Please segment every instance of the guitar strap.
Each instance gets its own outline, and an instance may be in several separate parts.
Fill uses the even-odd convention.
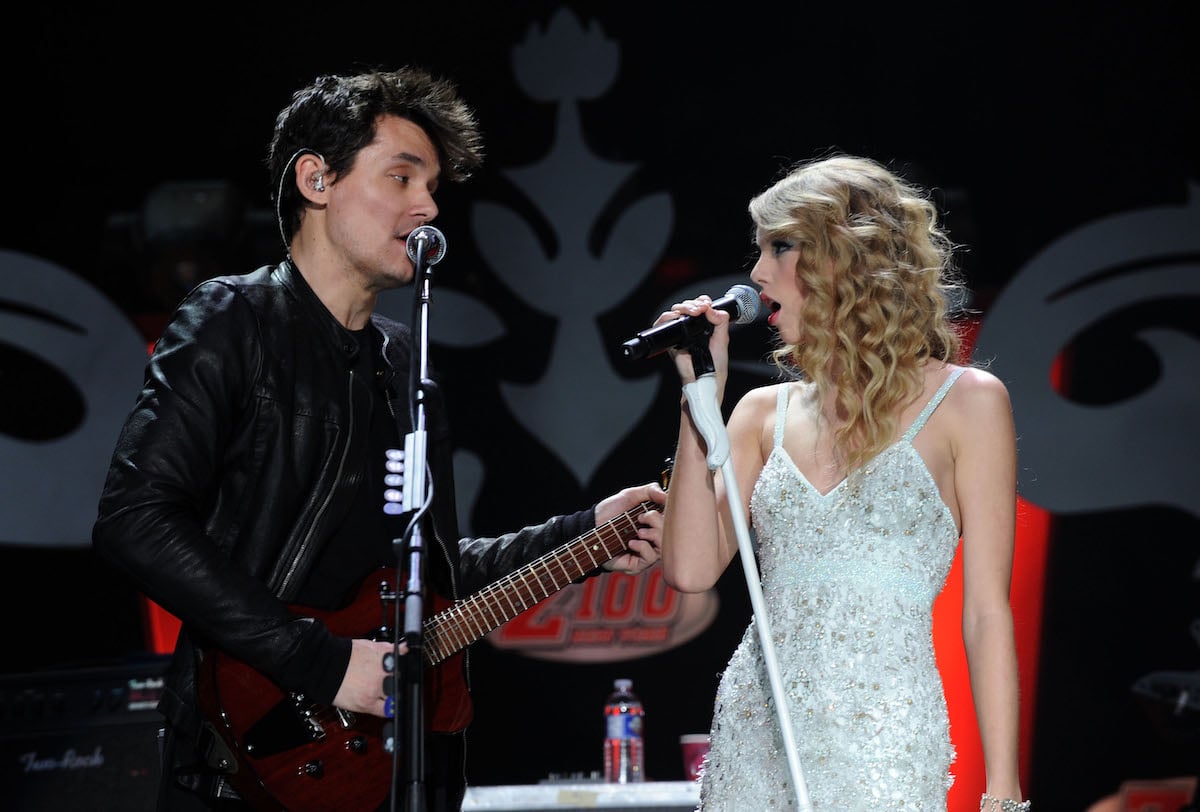
[[[197,712],[182,701],[174,691],[169,688],[164,688],[158,704],[158,709],[177,733],[192,743],[207,767],[219,773],[228,775],[237,772],[237,762],[234,755],[211,722],[203,719]]]

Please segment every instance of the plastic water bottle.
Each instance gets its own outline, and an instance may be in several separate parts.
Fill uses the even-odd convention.
[[[608,697],[605,709],[606,737],[604,747],[604,778],[607,783],[627,783],[642,782],[644,778],[643,726],[644,720],[644,710],[640,699],[633,693],[631,679],[615,679],[613,692]]]

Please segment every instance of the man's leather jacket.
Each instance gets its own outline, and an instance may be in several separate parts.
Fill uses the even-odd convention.
[[[194,727],[187,711],[196,707],[196,674],[200,649],[213,645],[276,681],[283,689],[304,691],[317,701],[329,703],[333,697],[314,694],[320,674],[305,673],[302,665],[348,657],[348,643],[336,640],[320,622],[295,616],[287,609],[335,523],[348,510],[354,485],[342,465],[368,437],[364,388],[352,382],[357,342],[328,312],[290,260],[243,275],[209,279],[190,293],[173,314],[147,366],[144,386],[119,437],[93,529],[93,544],[148,597],[184,621],[160,709],[180,727]],[[437,398],[428,398],[426,407],[429,455],[436,499],[426,536],[430,555],[445,556],[452,579],[435,587],[450,601],[469,594],[526,562],[594,527],[593,508],[495,539],[458,539],[447,423]],[[406,394],[412,342],[408,327],[374,314],[371,325],[382,333],[386,367],[397,384],[389,390]],[[393,414],[404,415],[400,437],[408,432],[406,397],[393,403]]]

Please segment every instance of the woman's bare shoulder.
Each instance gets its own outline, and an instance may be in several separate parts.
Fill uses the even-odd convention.
[[[962,373],[953,388],[958,391],[968,393],[973,397],[988,399],[1001,398],[1007,401],[1008,397],[1007,387],[999,377],[987,369],[973,366],[963,366]]]
[[[1011,419],[1011,403],[1006,385],[997,375],[983,368],[971,366],[964,366],[962,373],[952,387],[946,402],[950,409],[966,420],[985,420],[993,418]]]
[[[780,390],[787,387],[804,386],[793,382],[785,382],[761,386],[749,390],[741,397],[735,409],[746,414],[753,414],[774,413],[776,409]]]

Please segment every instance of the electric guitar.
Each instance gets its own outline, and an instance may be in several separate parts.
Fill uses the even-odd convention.
[[[299,693],[282,691],[276,684],[246,664],[215,650],[203,659],[198,687],[202,713],[233,755],[228,781],[255,809],[294,812],[323,812],[327,810],[375,810],[391,791],[392,753],[384,747],[384,719],[315,703]],[[426,727],[437,732],[463,731],[474,714],[461,663],[465,647],[626,550],[627,542],[637,536],[637,516],[662,506],[648,500],[546,554],[462,600],[453,603],[434,595],[433,614],[423,625]],[[322,620],[335,635],[390,640],[397,593],[391,582],[395,569],[380,569],[364,580],[350,606],[327,613],[293,605],[292,612]]]

